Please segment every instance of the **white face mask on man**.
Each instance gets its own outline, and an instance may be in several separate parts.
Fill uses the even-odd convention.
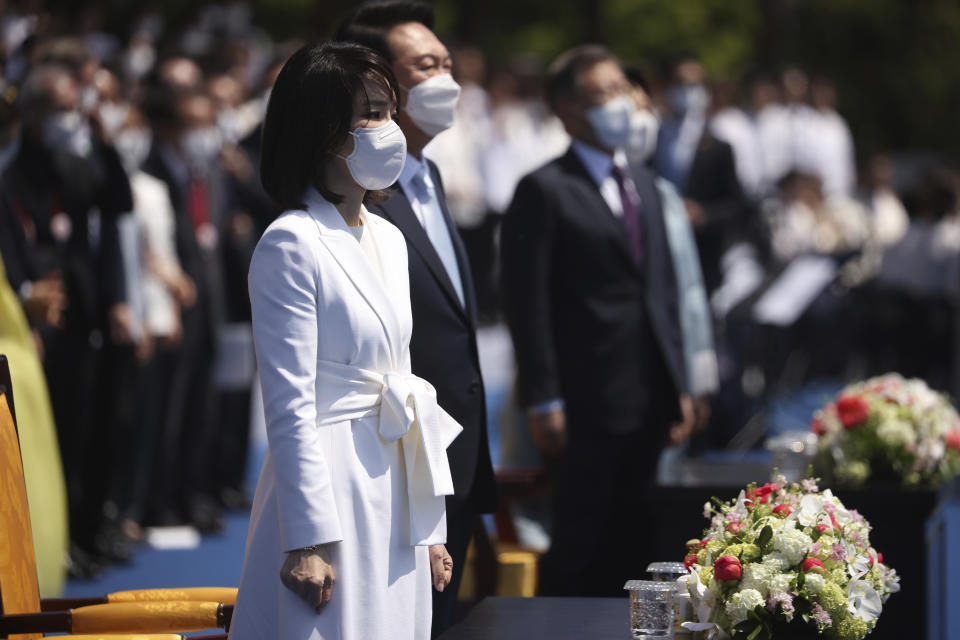
[[[192,169],[207,169],[216,161],[222,149],[224,142],[220,130],[215,126],[209,126],[189,130],[183,134],[180,140],[180,145],[185,159]]]
[[[86,158],[92,150],[92,137],[89,124],[86,117],[79,110],[71,110],[56,113],[47,117],[43,123],[43,140],[47,148],[52,152],[65,151],[73,155]]]
[[[597,139],[601,144],[610,149],[624,148],[627,144],[631,133],[631,118],[636,109],[634,101],[626,95],[621,95],[591,108],[586,111],[586,117],[592,127]]]
[[[406,157],[406,139],[396,122],[391,120],[384,125],[376,128],[358,128],[348,133],[354,138],[354,150],[347,156],[336,155],[346,161],[349,172],[357,184],[367,190],[383,189],[395,183],[402,171]]]
[[[430,136],[434,136],[451,127],[454,121],[456,108],[461,92],[461,87],[452,77],[450,73],[441,73],[433,76],[409,89],[406,104],[403,109],[408,114],[415,125]]]
[[[648,109],[636,109],[630,117],[630,132],[626,146],[626,151],[630,160],[634,162],[644,163],[651,157],[655,150],[658,135],[659,125],[657,117]]]

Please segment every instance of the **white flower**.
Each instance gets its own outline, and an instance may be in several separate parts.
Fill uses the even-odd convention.
[[[756,589],[744,589],[733,594],[725,606],[726,612],[731,619],[734,625],[746,619],[749,611],[754,610],[757,606],[761,606],[765,604],[765,599]]]
[[[762,563],[751,563],[744,566],[740,585],[741,589],[752,589],[758,591],[762,596],[766,597],[770,591],[770,584],[774,576],[775,570],[769,565]]]
[[[784,554],[777,552],[772,552],[763,557],[762,564],[769,566],[774,572],[781,572],[790,568],[791,564]]]
[[[799,509],[795,511],[798,520],[803,526],[808,526],[817,522],[821,514],[824,512],[821,499],[818,495],[808,494],[801,498],[800,502]]]
[[[896,419],[883,421],[877,428],[877,435],[882,442],[889,447],[894,448],[904,448],[915,443],[917,438],[916,433],[910,423],[903,420]]]
[[[812,543],[812,539],[801,531],[795,529],[783,528],[774,534],[773,541],[774,549],[782,553],[788,562],[790,567],[798,564],[808,552]]]
[[[786,592],[790,590],[790,587],[793,580],[793,575],[786,573],[778,573],[772,577],[769,583],[769,592]]]
[[[867,622],[874,620],[880,615],[882,608],[882,604],[879,595],[870,583],[865,580],[857,580],[851,582],[848,592],[848,611],[853,615]]]
[[[709,501],[704,503],[703,512],[704,518],[709,519],[711,518],[712,506]]]
[[[809,591],[814,594],[818,595],[827,582],[823,576],[816,573],[809,573],[805,575],[805,580],[804,585],[807,589]]]

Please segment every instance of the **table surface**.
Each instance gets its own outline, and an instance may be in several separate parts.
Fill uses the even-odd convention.
[[[631,636],[629,629],[629,602],[628,598],[560,598],[540,597],[536,598],[490,597],[483,600],[473,608],[464,620],[450,628],[440,636],[438,640],[585,640],[629,640]]]

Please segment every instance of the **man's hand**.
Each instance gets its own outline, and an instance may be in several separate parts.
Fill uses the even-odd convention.
[[[671,425],[669,434],[671,445],[677,445],[682,443],[692,435],[696,422],[696,418],[693,400],[689,394],[682,394],[679,399],[681,411],[681,420]]]
[[[65,287],[59,273],[53,273],[43,279],[31,283],[30,292],[22,302],[26,314],[34,324],[44,324],[57,328],[63,328],[63,312],[66,308],[68,301]]]
[[[330,562],[329,555],[325,545],[317,549],[301,549],[288,552],[286,559],[280,571],[280,576],[282,584],[297,595],[319,614],[331,599],[335,578],[335,571]]]
[[[562,453],[567,441],[566,417],[564,409],[552,409],[546,412],[538,412],[531,409],[527,412],[528,423],[531,436],[538,449],[545,455],[549,457],[557,457]]]
[[[444,545],[433,545],[429,547],[429,553],[433,585],[438,592],[443,592],[447,585],[451,582],[452,576],[453,562],[452,558],[447,551]]]
[[[125,303],[115,303],[109,310],[108,314],[111,340],[116,344],[131,344],[133,341],[133,328],[134,322],[133,313],[129,305]]]
[[[695,200],[688,198],[684,198],[688,217],[692,226],[696,230],[702,228],[706,223],[706,213],[702,206]]]

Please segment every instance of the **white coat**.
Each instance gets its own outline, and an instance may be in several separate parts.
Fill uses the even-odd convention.
[[[406,246],[401,233],[390,223],[363,210],[364,232],[372,235],[382,269],[382,280],[337,210],[311,189],[305,210],[286,211],[267,229],[253,256],[249,277],[255,347],[264,399],[268,446],[253,505],[243,571],[230,636],[231,640],[418,640],[430,638],[431,584],[427,545],[443,543],[446,535],[444,496],[454,493],[445,449],[461,429],[437,404],[432,386],[410,374],[411,317]],[[327,543],[336,577],[332,598],[320,615],[281,584],[280,571],[287,551]]]

